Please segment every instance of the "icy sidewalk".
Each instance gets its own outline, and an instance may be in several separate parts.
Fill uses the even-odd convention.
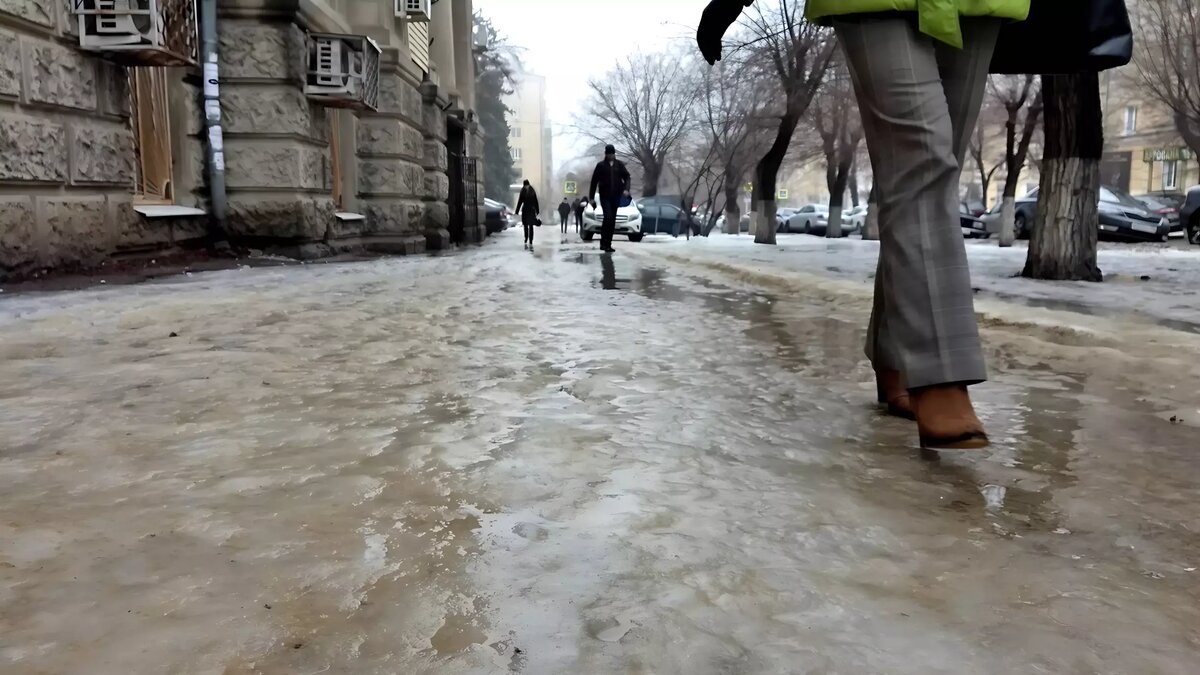
[[[1033,281],[1019,277],[1027,255],[1026,241],[1006,250],[990,241],[967,241],[973,283],[981,300],[994,299],[1010,303],[1103,317],[1120,317],[1200,334],[1200,247],[1101,244],[1098,262],[1107,280],[1103,283]],[[726,263],[776,273],[799,273],[859,283],[869,292],[878,254],[878,242],[852,238],[832,240],[803,235],[781,235],[777,247],[755,245],[751,236],[715,235],[705,238],[654,241],[648,243],[669,245],[663,251],[649,250],[714,263]]]

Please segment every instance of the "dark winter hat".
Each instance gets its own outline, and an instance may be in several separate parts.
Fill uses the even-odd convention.
[[[605,155],[615,155],[616,151],[615,146],[611,144],[607,144],[605,148]]]

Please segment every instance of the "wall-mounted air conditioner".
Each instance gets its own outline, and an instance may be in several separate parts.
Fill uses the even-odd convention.
[[[188,66],[197,62],[197,18],[195,0],[68,0],[77,19],[80,48],[98,53],[108,59],[128,66]]]
[[[307,35],[305,96],[329,107],[337,107],[376,110],[378,102],[379,60],[381,49],[370,37],[358,35],[311,33]]]
[[[428,22],[431,18],[431,0],[395,0],[395,15],[401,18],[405,18],[410,21],[423,22]]]

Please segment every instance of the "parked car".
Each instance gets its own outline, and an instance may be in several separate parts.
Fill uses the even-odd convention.
[[[1014,232],[1017,239],[1027,239],[1030,234],[1030,228],[1035,219],[1037,205],[1036,194],[1036,189],[1026,195],[1015,199],[1014,206]],[[976,216],[984,225],[986,230],[990,234],[999,235],[1001,227],[1000,219],[1002,203],[1002,199],[998,199],[991,209],[984,213]],[[968,203],[964,202],[960,204],[960,216],[964,207],[969,208]]]
[[[740,217],[739,228],[740,232],[749,232],[750,224],[750,217],[748,213],[743,213]],[[726,217],[722,214],[717,220],[715,228],[718,231],[724,232]]]
[[[1167,241],[1171,225],[1166,218],[1154,212],[1143,203],[1125,192],[1101,186],[1098,207],[1099,239],[1110,241]],[[1036,188],[1015,202],[1014,229],[1018,238],[1028,238],[1036,214],[1038,190]],[[998,204],[980,219],[987,223],[988,232],[999,233],[999,217],[1000,205]]]
[[[625,236],[632,242],[640,242],[644,236],[641,229],[642,216],[638,209],[638,203],[636,200],[617,210],[614,234]],[[601,206],[598,202],[595,208],[588,206],[585,210],[583,216],[583,226],[580,234],[583,241],[592,241],[595,236],[600,233],[603,215]]]
[[[821,204],[808,204],[798,209],[795,213],[791,215],[785,227],[785,231],[824,236],[828,222],[828,206]]]
[[[701,227],[698,220],[680,206],[681,198],[674,196],[657,195],[652,197],[646,197],[637,201],[637,208],[642,217],[641,233],[646,234],[668,234],[675,236],[686,233],[689,227],[693,235],[699,236]]]
[[[960,212],[968,214],[975,217],[979,217],[986,213],[988,210],[980,200],[962,200],[960,203]]]
[[[484,206],[485,225],[487,233],[492,234],[500,232],[506,229],[509,225],[509,215],[507,205],[491,199],[485,198],[483,208]]]
[[[869,209],[868,204],[860,204],[859,206],[851,208],[843,212],[843,228],[852,233],[862,232],[864,228]]]
[[[1171,234],[1182,233],[1183,229],[1180,216],[1180,211],[1186,196],[1182,193],[1170,191],[1159,191],[1135,196],[1135,198],[1147,205],[1151,211],[1167,218]]]
[[[799,209],[792,207],[781,207],[777,209],[776,217],[777,225],[777,231],[785,231],[786,226],[788,219]]]
[[[960,203],[960,228],[964,238],[975,238],[986,239],[990,237],[987,223],[973,213],[970,204],[964,201]]]

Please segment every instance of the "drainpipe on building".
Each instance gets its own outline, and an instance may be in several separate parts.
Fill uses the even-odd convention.
[[[225,163],[223,149],[223,137],[221,118],[216,0],[200,0],[201,48],[203,87],[203,107],[207,142],[206,147],[210,198],[209,239],[210,247],[228,247],[228,231],[226,227],[226,206]]]

